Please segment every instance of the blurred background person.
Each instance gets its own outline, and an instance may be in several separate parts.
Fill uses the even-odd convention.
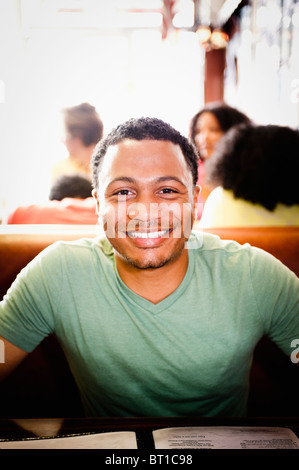
[[[211,159],[206,163],[206,177],[209,182],[216,187],[209,196],[205,205],[200,223],[200,227],[253,226],[299,226],[299,196],[298,185],[299,163],[299,131],[284,126],[270,125],[259,126],[249,125],[241,125],[229,131],[221,140]]]
[[[212,156],[218,142],[230,128],[241,123],[250,123],[250,119],[245,114],[225,103],[214,102],[208,104],[192,117],[190,124],[189,136],[197,148],[199,153],[198,184],[201,188],[197,218],[200,219],[205,202],[212,189],[211,183],[207,184],[205,176],[205,162]]]
[[[92,195],[92,185],[90,179],[86,177],[79,175],[64,175],[58,178],[54,183],[51,188],[49,196],[49,202],[43,205],[37,204],[33,204],[25,206],[20,206],[8,216],[6,223],[9,224],[55,224],[94,225],[98,222],[98,217],[96,213],[96,202]]]
[[[90,161],[92,153],[96,144],[102,137],[104,128],[103,123],[96,110],[96,108],[88,103],[83,103],[76,106],[64,109],[63,111],[64,125],[64,132],[65,134],[64,143],[68,152],[68,157],[58,162],[53,166],[51,178],[53,183],[58,176],[67,174],[82,173],[90,175]]]

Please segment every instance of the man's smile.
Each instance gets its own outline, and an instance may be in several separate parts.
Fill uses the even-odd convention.
[[[155,248],[160,246],[165,243],[166,240],[169,239],[169,235],[174,229],[165,229],[167,230],[144,231],[134,231],[126,232],[126,234],[132,241],[136,247],[143,248]]]
[[[140,231],[135,231],[127,232],[127,235],[132,238],[150,239],[154,239],[164,237],[169,234],[172,230],[173,229],[166,229],[168,230],[154,231],[144,231],[146,232]]]

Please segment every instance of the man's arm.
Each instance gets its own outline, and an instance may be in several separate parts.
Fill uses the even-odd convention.
[[[8,341],[4,338],[0,336],[0,382],[8,376],[25,358],[29,353],[19,348]]]

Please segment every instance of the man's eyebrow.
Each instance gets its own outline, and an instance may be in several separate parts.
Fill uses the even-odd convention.
[[[115,183],[120,182],[126,182],[132,184],[136,183],[136,181],[135,179],[131,177],[127,177],[123,176],[124,177],[119,177],[115,178],[111,181],[109,182],[109,186]]]
[[[164,176],[157,178],[156,182],[157,181],[158,183],[166,181],[175,181],[181,184],[181,185],[185,186],[185,185],[180,178],[179,178],[175,176]]]
[[[181,179],[175,176],[170,175],[168,176],[162,176],[155,179],[156,178],[153,178],[153,182],[155,183],[159,183],[167,181],[175,181],[184,186],[185,186]],[[137,182],[137,180],[131,177],[123,176],[124,177],[120,177],[114,178],[111,182],[110,180],[109,186],[115,183],[120,182],[124,182],[132,184],[136,184]]]

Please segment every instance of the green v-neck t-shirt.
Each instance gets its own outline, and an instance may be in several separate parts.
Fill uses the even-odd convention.
[[[250,369],[254,348],[261,337],[266,334],[289,356],[292,352],[292,342],[299,337],[299,278],[279,261],[264,251],[246,244],[242,246],[233,241],[224,241],[214,235],[193,231],[188,243],[188,269],[182,282],[172,294],[157,304],[153,304],[135,293],[124,284],[117,272],[113,250],[106,238],[84,239],[73,242],[57,242],[47,248],[22,270],[0,305],[0,335],[20,348],[30,352],[49,334],[54,333],[61,344],[80,392],[87,416],[242,416],[246,414]]]

